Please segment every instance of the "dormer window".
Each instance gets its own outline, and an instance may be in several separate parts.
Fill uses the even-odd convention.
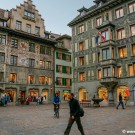
[[[80,14],[81,16],[85,15],[85,13],[89,10],[83,6],[82,8],[77,11],[81,13]]]
[[[35,18],[35,14],[31,12],[25,10],[24,13],[25,16],[31,19],[34,19]]]

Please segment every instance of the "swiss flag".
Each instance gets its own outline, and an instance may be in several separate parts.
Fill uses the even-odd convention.
[[[103,41],[106,41],[106,38],[100,33],[102,32],[98,32],[98,33],[101,37]]]
[[[127,96],[129,97],[130,96],[130,92],[128,88],[126,91]]]

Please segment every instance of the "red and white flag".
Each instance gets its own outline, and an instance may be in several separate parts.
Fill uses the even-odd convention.
[[[102,32],[98,32],[98,33],[101,37],[103,41],[106,41],[106,38],[100,33]]]

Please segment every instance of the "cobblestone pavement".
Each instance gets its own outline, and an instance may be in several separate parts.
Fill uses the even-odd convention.
[[[45,105],[42,105],[38,106],[34,105],[26,106],[27,105],[21,106],[14,106],[0,107],[0,135],[63,135],[63,133],[67,125],[69,114],[68,105],[66,104],[62,104],[61,106],[60,113],[60,117],[61,118],[57,119],[52,116],[54,115],[53,110],[53,105],[49,104]],[[122,130],[134,130],[135,132],[135,106],[133,107],[128,107],[124,110],[123,111],[120,107],[117,111],[114,107],[88,108],[85,108],[85,115],[82,119],[82,122],[86,135],[127,135],[123,133],[122,134]],[[76,123],[74,123],[73,127],[72,127],[70,135],[80,135],[80,133],[77,128]]]

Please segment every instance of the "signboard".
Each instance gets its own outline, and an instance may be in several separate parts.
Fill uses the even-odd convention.
[[[70,93],[72,91],[70,90],[63,90],[64,93]]]

